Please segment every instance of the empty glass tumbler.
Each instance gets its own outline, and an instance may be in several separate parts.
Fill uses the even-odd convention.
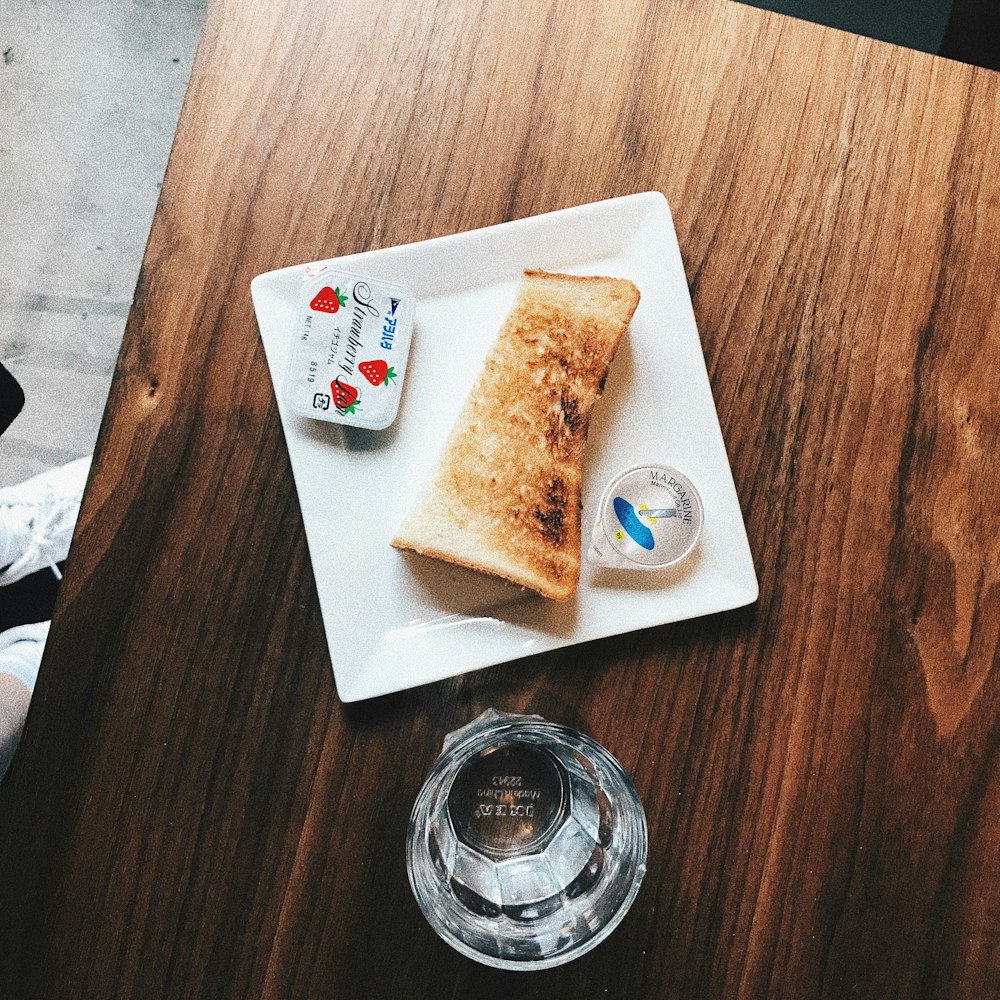
[[[631,906],[646,869],[647,833],[644,811],[631,780],[611,753],[583,734],[535,716],[511,715],[491,710],[446,738],[443,753],[419,794],[410,819],[407,838],[407,865],[411,886],[421,911],[441,937],[463,954],[492,967],[533,971],[562,964],[592,949],[616,927]]]

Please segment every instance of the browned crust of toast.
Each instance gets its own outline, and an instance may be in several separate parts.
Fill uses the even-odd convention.
[[[609,366],[639,301],[639,290],[627,279],[564,275],[527,269],[514,305],[455,424],[432,479],[392,542],[394,546],[498,576],[559,601],[574,595],[580,574],[582,457],[593,407],[602,392]]]

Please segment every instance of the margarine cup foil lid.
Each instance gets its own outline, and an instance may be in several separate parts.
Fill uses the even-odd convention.
[[[307,269],[294,325],[284,390],[284,401],[298,414],[319,420],[378,430],[388,427],[396,417],[409,349],[416,301],[412,291],[400,285],[318,265]]]
[[[667,465],[642,465],[632,467],[616,475],[605,489],[598,510],[587,557],[590,562],[605,567],[644,570],[655,570],[677,565],[696,548],[703,526],[703,505],[695,485],[682,473]]]

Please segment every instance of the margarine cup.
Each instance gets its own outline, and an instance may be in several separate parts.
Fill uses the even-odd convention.
[[[652,464],[633,466],[616,475],[607,486],[600,501],[587,556],[590,562],[604,567],[651,571],[675,566],[692,554],[700,539],[704,517],[703,506],[699,493],[689,478],[672,466]]]

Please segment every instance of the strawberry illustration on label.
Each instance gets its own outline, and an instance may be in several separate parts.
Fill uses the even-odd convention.
[[[323,286],[310,303],[310,308],[316,311],[328,313],[336,313],[342,305],[346,305],[347,295],[341,293],[339,287]]]
[[[348,383],[337,377],[331,384],[334,406],[342,413],[354,413],[360,400],[358,390]]]
[[[394,368],[389,366],[385,360],[378,359],[360,362],[357,367],[363,376],[374,386],[389,385],[397,376]]]

